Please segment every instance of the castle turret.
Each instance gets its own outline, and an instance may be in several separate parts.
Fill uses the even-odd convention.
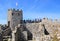
[[[23,17],[22,10],[16,9],[18,10],[12,9],[8,9],[8,26],[11,27],[11,30],[14,30],[16,25],[17,27],[18,25],[18,24],[22,23]]]

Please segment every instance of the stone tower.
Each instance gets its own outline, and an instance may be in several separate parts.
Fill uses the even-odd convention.
[[[10,29],[13,30],[15,29],[15,25],[16,26],[21,23],[22,23],[23,17],[22,10],[16,9],[18,10],[14,9],[8,9],[8,26],[12,28]]]

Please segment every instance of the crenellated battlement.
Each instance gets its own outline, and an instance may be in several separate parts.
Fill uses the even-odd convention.
[[[12,8],[14,9],[10,8],[12,9],[8,9],[8,11],[22,11],[22,9],[16,9]]]

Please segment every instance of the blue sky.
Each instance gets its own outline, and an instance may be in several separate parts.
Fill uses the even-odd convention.
[[[49,18],[56,19],[60,19],[60,0],[0,0],[0,24],[5,24],[6,23],[7,25],[7,11],[9,8],[22,9],[23,11],[23,18],[25,19],[29,19],[42,18],[46,17]],[[16,1],[18,4],[18,6],[16,6]]]

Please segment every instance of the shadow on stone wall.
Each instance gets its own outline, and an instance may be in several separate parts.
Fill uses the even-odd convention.
[[[26,28],[26,25],[23,26],[24,28],[23,27],[24,31],[27,31],[27,40],[32,40],[33,36],[31,32]]]
[[[21,25],[17,30],[16,35],[15,33],[16,37],[15,36],[16,40],[17,41],[25,41],[31,40],[32,40],[33,36],[31,32],[26,28],[26,25]],[[21,32],[26,31],[27,33],[27,37],[26,35],[27,39],[27,40],[26,39],[23,33]]]
[[[44,27],[44,33],[45,35],[49,35],[49,33],[45,27],[44,23],[42,26]]]

